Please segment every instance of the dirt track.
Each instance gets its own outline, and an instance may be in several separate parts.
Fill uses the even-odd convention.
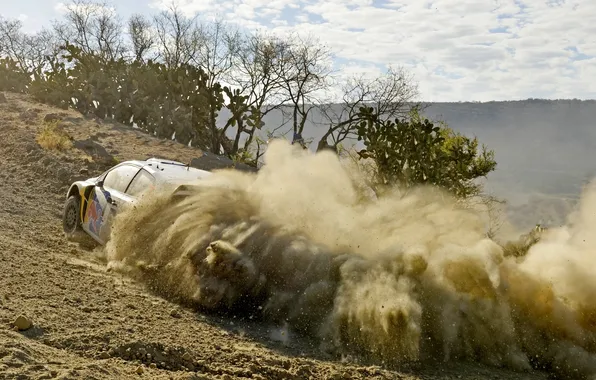
[[[161,141],[134,131],[84,118],[71,111],[63,111],[28,102],[25,97],[7,93],[8,103],[0,104],[0,245],[0,379],[82,378],[87,379],[145,378],[160,379],[228,379],[245,378],[280,379],[546,379],[545,373],[523,374],[471,364],[428,364],[398,372],[383,368],[343,363],[337,358],[326,357],[307,341],[292,337],[290,345],[283,343],[287,337],[281,331],[258,324],[198,314],[145,292],[141,286],[106,270],[101,252],[86,251],[64,241],[61,229],[61,212],[67,185],[73,180],[98,174],[113,157],[119,160],[146,157],[152,155],[187,161],[201,152],[174,143]],[[77,141],[88,141],[74,146],[88,147],[86,152],[74,149],[66,155],[45,151],[34,140],[48,113],[61,113],[64,129]],[[31,320],[34,326],[24,331],[14,331],[13,323],[20,314]],[[106,149],[107,154],[93,150],[89,138]]]

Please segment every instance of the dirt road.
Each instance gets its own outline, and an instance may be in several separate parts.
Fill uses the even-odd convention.
[[[27,101],[25,97],[7,93],[8,101],[0,106],[0,379],[116,379],[139,378],[164,379],[432,379],[546,379],[543,373],[522,374],[473,364],[433,363],[399,371],[356,364],[325,356],[310,341],[291,336],[279,329],[236,319],[198,314],[145,292],[141,286],[106,270],[101,250],[90,252],[65,242],[61,229],[61,212],[67,185],[77,178],[97,174],[112,161],[157,155],[186,161],[197,155],[198,151],[90,119],[84,119],[75,113],[53,109]],[[62,113],[46,119],[61,118],[63,128],[74,140],[75,147],[67,153],[53,153],[41,148],[35,140],[43,125],[47,114]],[[16,331],[14,321],[24,324],[28,329]]]

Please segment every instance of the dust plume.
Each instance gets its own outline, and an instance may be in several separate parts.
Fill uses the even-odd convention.
[[[180,200],[165,194],[146,197],[133,208],[115,218],[112,237],[106,248],[110,266],[126,272],[147,284],[151,289],[172,299],[202,308],[254,315],[318,339],[323,349],[387,365],[424,360],[473,360],[526,371],[534,367],[549,368],[563,375],[596,379],[596,277],[589,273],[596,268],[595,239],[589,232],[596,227],[596,192],[588,191],[578,212],[573,216],[568,227],[550,232],[522,258],[505,257],[501,246],[486,237],[484,217],[481,213],[462,206],[436,188],[421,188],[404,193],[397,190],[376,200],[363,193],[358,172],[349,169],[334,155],[327,152],[308,154],[278,140],[269,146],[265,165],[257,175],[222,170],[204,181],[194,194]]]

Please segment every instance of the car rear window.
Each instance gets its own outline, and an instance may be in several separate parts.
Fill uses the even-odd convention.
[[[152,175],[142,168],[135,177],[126,191],[126,193],[132,196],[137,196],[149,189],[154,185],[155,179]]]
[[[122,165],[111,170],[106,176],[104,182],[104,187],[124,193],[131,181],[135,175],[139,171],[139,167],[128,165]]]

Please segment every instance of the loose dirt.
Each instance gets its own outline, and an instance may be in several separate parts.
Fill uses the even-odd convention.
[[[137,379],[397,379],[547,379],[547,373],[521,373],[470,363],[427,363],[398,369],[358,364],[350,357],[338,358],[320,351],[319,345],[305,338],[291,335],[282,328],[232,317],[199,313],[149,293],[143,285],[107,269],[102,249],[90,251],[66,242],[62,235],[61,214],[67,188],[72,181],[97,175],[107,167],[121,160],[158,156],[187,162],[201,155],[200,151],[104,121],[85,118],[74,112],[55,109],[32,102],[25,96],[8,93],[0,107],[0,379]],[[54,122],[73,139],[73,148],[65,152],[48,151],[37,145],[36,138],[46,122]]]

